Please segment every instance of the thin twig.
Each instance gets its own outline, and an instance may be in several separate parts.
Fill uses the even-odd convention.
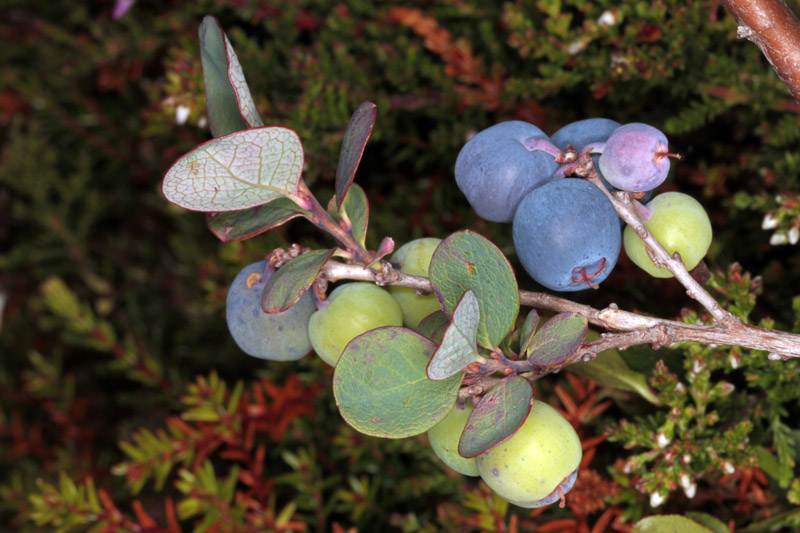
[[[715,345],[738,346],[749,349],[769,351],[771,358],[800,357],[800,335],[757,327],[736,321],[707,326],[690,324],[641,315],[622,310],[613,304],[602,310],[544,293],[520,291],[520,305],[558,312],[576,312],[587,318],[588,322],[615,333],[605,335],[601,340],[588,344],[576,357],[591,358],[593,354],[612,348],[623,349],[634,345],[649,344],[655,347],[667,346],[682,342],[696,342]],[[333,282],[346,279],[377,282],[379,277],[376,272],[359,265],[349,265],[331,260],[321,271],[326,280]],[[433,292],[430,282],[426,277],[408,275],[395,270],[388,284],[406,287],[425,293]]]

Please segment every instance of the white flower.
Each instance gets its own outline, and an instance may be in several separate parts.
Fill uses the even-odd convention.
[[[659,432],[656,437],[656,442],[659,447],[662,448],[666,447],[670,442],[670,439],[663,432]]]
[[[779,245],[785,244],[788,242],[788,238],[784,232],[777,232],[772,235],[770,239],[769,244],[774,246]]]
[[[692,499],[696,493],[697,486],[695,482],[691,479],[689,475],[684,472],[680,477],[679,482],[685,493],[688,498]]]
[[[662,504],[666,499],[667,498],[659,493],[659,492],[655,492],[651,494],[650,499],[650,503],[651,507],[656,507]]]
[[[797,244],[798,240],[800,240],[800,227],[796,226],[792,226],[788,233],[788,239],[791,245]]]
[[[179,126],[185,123],[189,116],[191,111],[189,107],[182,105],[177,105],[175,112],[176,121]]]
[[[607,10],[601,14],[601,15],[597,20],[598,26],[611,26],[617,24],[617,18],[615,14],[611,11]]]
[[[777,228],[779,220],[777,216],[771,211],[766,214],[762,222],[762,229],[766,230]]]

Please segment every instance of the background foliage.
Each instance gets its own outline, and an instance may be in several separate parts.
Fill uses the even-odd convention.
[[[800,488],[795,465],[798,438],[796,362],[768,362],[764,353],[717,347],[640,348],[624,352],[629,366],[648,375],[661,407],[567,372],[538,382],[537,397],[563,409],[584,440],[584,469],[563,510],[555,506],[532,512],[510,507],[481,484],[441,468],[422,437],[391,442],[363,436],[346,426],[333,405],[329,368],[311,356],[295,364],[266,364],[239,353],[222,320],[227,286],[241,267],[290,242],[319,247],[330,243],[298,221],[244,243],[221,244],[207,230],[202,216],[166,204],[159,191],[160,176],[179,155],[208,138],[196,28],[205,13],[218,16],[237,52],[264,122],[294,128],[306,146],[306,179],[324,202],[330,197],[342,133],[352,111],[367,98],[378,104],[378,120],[357,177],[372,202],[369,247],[388,234],[398,242],[470,228],[492,239],[512,260],[524,288],[537,290],[515,261],[509,228],[474,217],[451,177],[455,158],[468,136],[501,120],[524,119],[551,133],[572,120],[597,116],[660,126],[683,157],[662,189],[694,194],[710,211],[716,239],[706,261],[716,272],[711,284],[729,308],[753,321],[799,331],[798,176],[799,108],[752,43],[736,40],[736,24],[715,1],[596,2],[551,0],[408,2],[242,0],[139,2],[117,21],[110,0],[73,3],[1,0],[0,7],[0,334],[0,519],[18,531],[229,531],[371,531],[559,531],[620,528],[649,513],[707,512],[745,532],[796,524]],[[709,319],[694,312],[678,282],[649,278],[624,258],[599,291],[574,297],[600,307],[615,302],[624,308],[697,322]]]

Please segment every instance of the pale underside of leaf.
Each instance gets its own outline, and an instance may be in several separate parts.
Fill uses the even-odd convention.
[[[456,374],[469,364],[480,359],[476,346],[476,337],[480,314],[478,301],[473,292],[469,289],[464,294],[454,310],[452,322],[445,332],[442,342],[432,357],[427,368],[427,374],[430,380],[442,380]]]
[[[254,101],[250,92],[240,63],[226,34],[224,38],[228,60],[228,78],[236,96],[240,113],[250,128],[262,127],[263,123],[256,109]]]
[[[281,127],[266,127],[241,131],[212,140],[200,146],[177,161],[164,177],[162,190],[168,200],[186,209],[205,212],[238,210],[264,204],[283,196],[292,196],[296,194],[303,167],[303,149],[299,138],[294,131]]]

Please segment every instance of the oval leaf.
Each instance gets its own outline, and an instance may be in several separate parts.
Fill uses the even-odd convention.
[[[371,330],[350,341],[339,360],[335,369],[333,384],[334,395],[340,412],[345,421],[357,430],[368,435],[389,438],[403,438],[423,433],[432,427],[447,415],[454,405],[461,380],[459,375],[443,381],[430,381],[426,375],[426,367],[429,359],[436,347],[430,340],[406,328],[389,326]]]
[[[369,203],[365,192],[358,184],[353,184],[348,190],[344,200],[339,208],[341,218],[345,219],[349,222],[351,234],[362,247],[366,247],[365,243],[368,225],[369,213]]]
[[[466,458],[475,457],[487,451],[511,437],[526,419],[530,411],[534,396],[533,387],[528,380],[518,375],[513,375],[506,378],[488,392],[478,403],[468,419],[464,430],[459,440],[458,449],[459,454]]]
[[[310,287],[317,278],[321,269],[333,255],[335,249],[328,250],[312,250],[293,259],[277,270],[267,283],[262,294],[262,309],[267,313],[279,313],[288,309],[297,302],[300,298]]]
[[[640,372],[632,370],[625,361],[617,349],[602,351],[592,361],[587,363],[581,362],[570,365],[565,368],[570,372],[587,377],[601,385],[612,388],[637,393],[652,404],[657,405],[661,403],[651,390],[648,384],[647,376]],[[599,339],[599,335],[593,331],[588,331],[586,341]]]
[[[542,367],[559,365],[578,349],[582,343],[588,330],[588,323],[586,318],[576,313],[565,312],[557,314],[549,320],[541,327],[528,346],[527,352],[528,358],[534,365]]]
[[[421,320],[418,325],[416,331],[427,338],[431,339],[435,344],[439,345],[449,324],[447,317],[442,311],[436,311]]]
[[[203,20],[199,28],[199,38],[203,71],[207,110],[211,132],[215,138],[246,129],[249,127],[240,113],[237,96],[231,85],[228,75],[228,46],[227,39],[218,21],[215,17],[208,15]]]
[[[236,132],[210,141],[199,146],[179,159],[164,176],[162,190],[168,200],[186,209],[205,212],[239,210],[264,204],[281,197],[296,195],[303,165],[303,147],[295,131],[281,127],[265,127]]]
[[[227,73],[229,82],[235,93],[238,106],[238,110],[241,116],[250,128],[262,127],[264,125],[259,115],[245,79],[243,71],[231,44],[225,34],[224,39],[226,48],[228,63]]]
[[[526,353],[536,331],[539,320],[538,312],[533,308],[526,317],[521,327],[520,344],[519,353],[522,354]]]
[[[642,519],[633,526],[632,533],[665,533],[669,532],[692,533],[712,533],[711,530],[688,518],[678,515],[657,515]]]
[[[454,310],[452,323],[446,329],[441,343],[433,355],[427,367],[427,377],[432,380],[442,380],[459,373],[467,365],[480,359],[476,346],[476,335],[479,318],[479,306],[473,292],[470,290],[465,292],[462,298]]]
[[[435,293],[450,316],[466,290],[473,290],[478,301],[480,312],[480,317],[477,334],[477,344],[490,349],[498,345],[514,325],[519,309],[518,286],[512,269],[506,258],[495,245],[480,235],[469,230],[465,230],[451,235],[441,242],[432,256],[429,268],[429,277]]]
[[[335,196],[337,205],[341,206],[343,200],[346,196],[351,185],[376,119],[377,109],[374,103],[366,101],[361,103],[352,116],[344,134],[335,181]]]
[[[232,242],[244,240],[258,235],[299,216],[310,215],[307,211],[299,207],[292,201],[286,198],[279,198],[267,204],[243,210],[222,212],[205,213],[207,225],[211,232],[223,242]]]

